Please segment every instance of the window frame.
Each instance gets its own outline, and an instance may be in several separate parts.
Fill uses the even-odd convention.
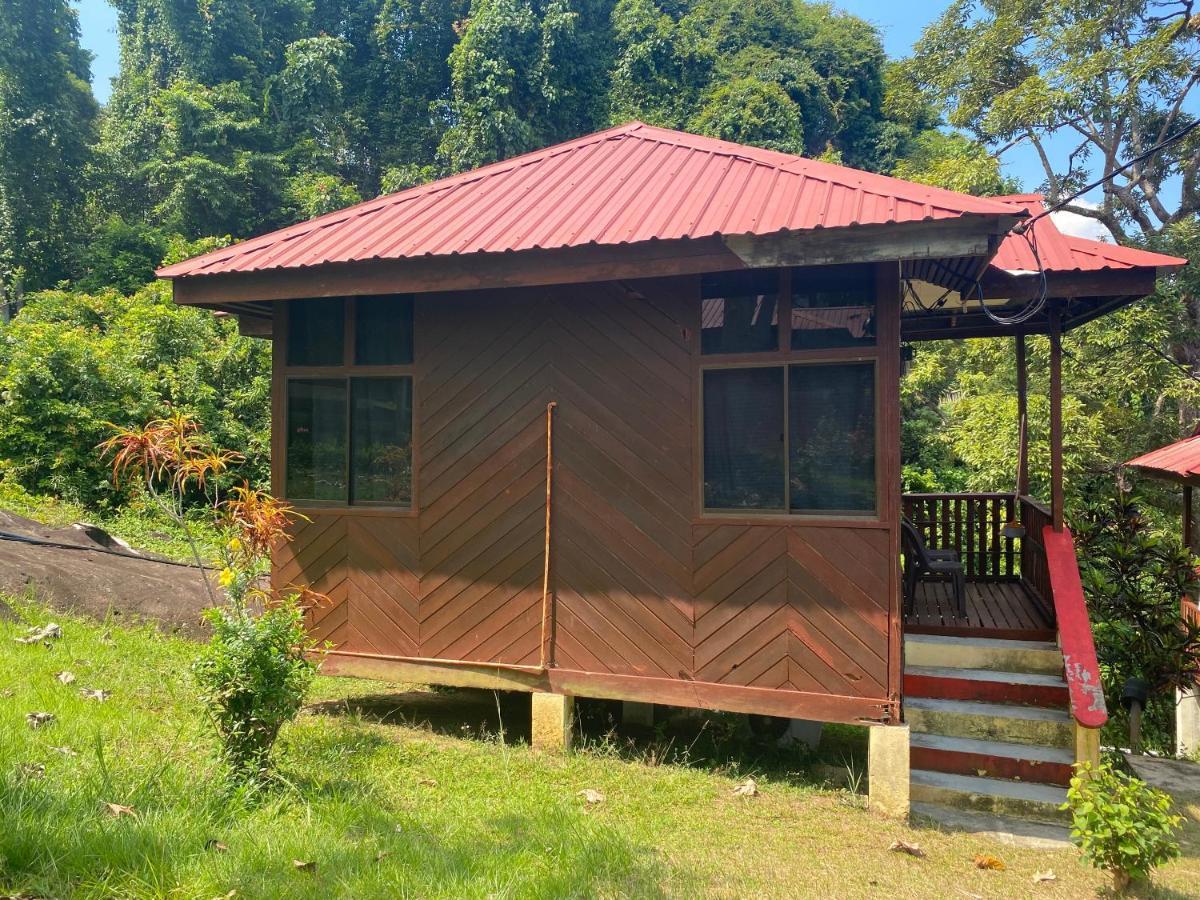
[[[417,301],[414,295],[396,294],[397,298],[407,296],[413,305],[413,363],[391,365],[355,365],[356,309],[359,296],[333,297],[343,302],[343,334],[342,363],[338,365],[308,366],[290,365],[287,356],[290,321],[289,301],[275,301],[274,308],[272,425],[272,472],[273,492],[300,510],[310,509],[360,515],[386,515],[396,517],[416,517],[419,509],[417,475],[419,462],[418,407],[419,379],[417,375]],[[411,478],[410,501],[406,506],[389,501],[353,501],[352,493],[353,433],[351,419],[353,413],[352,380],[372,378],[409,378],[411,385],[411,415],[410,442]],[[291,380],[323,379],[344,381],[346,394],[345,452],[346,500],[319,500],[288,497],[287,490],[288,395]]]
[[[791,350],[792,267],[779,267],[778,320],[779,347],[775,350],[732,354],[701,354],[699,327],[692,343],[694,411],[694,521],[698,524],[795,524],[862,527],[881,527],[887,525],[887,453],[885,447],[886,422],[884,373],[885,365],[885,332],[877,328],[875,343],[843,347]],[[790,508],[790,449],[787,445],[790,379],[786,371],[790,366],[869,362],[873,366],[874,382],[875,497],[874,511],[848,514],[836,512],[793,512]],[[704,378],[707,371],[752,368],[777,367],[784,369],[784,466],[781,474],[785,481],[783,510],[724,509],[707,507],[705,503],[704,442]],[[879,322],[885,311],[881,301],[884,281],[876,272],[873,316]],[[698,326],[701,292],[697,283],[695,306]]]

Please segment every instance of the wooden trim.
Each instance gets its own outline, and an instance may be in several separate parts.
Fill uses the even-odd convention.
[[[1019,452],[1017,493],[1020,497],[1029,493],[1028,447],[1028,375],[1025,334],[1017,334],[1014,339],[1016,374]]]
[[[1194,534],[1193,489],[1190,484],[1184,484],[1183,489],[1183,544],[1190,552],[1195,553]]]
[[[600,246],[550,250],[531,250],[518,253],[486,253],[402,260],[375,260],[325,265],[304,269],[281,269],[244,273],[182,277],[173,280],[174,301],[184,305],[216,305],[249,300],[279,300],[371,294],[450,292],[494,288],[528,287],[697,274],[743,269],[748,267],[716,237],[692,240],[660,241],[637,245]]]
[[[898,703],[893,700],[749,687],[663,678],[597,673],[555,668],[543,671],[483,663],[417,659],[377,654],[333,652],[324,655],[323,674],[374,678],[398,683],[411,682],[494,690],[547,691],[575,696],[657,703],[673,706],[772,715],[851,724],[867,724],[898,720]]]

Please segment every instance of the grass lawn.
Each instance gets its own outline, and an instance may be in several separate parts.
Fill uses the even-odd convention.
[[[54,614],[64,636],[48,645],[21,645],[12,639],[50,618],[44,609],[16,602],[24,621],[0,623],[0,770],[0,892],[41,897],[613,897],[674,896],[1091,897],[1107,880],[1082,866],[1075,854],[1010,849],[981,839],[880,821],[864,810],[861,796],[821,785],[805,773],[808,760],[760,751],[734,737],[733,718],[687,719],[676,737],[640,745],[608,737],[595,725],[583,750],[563,759],[535,756],[519,738],[527,727],[528,698],[323,678],[311,709],[284,732],[279,755],[280,784],[262,797],[244,797],[226,788],[186,672],[195,647],[153,631],[108,627]],[[1182,858],[1155,876],[1157,896],[1195,896],[1200,889],[1200,809],[1192,809]],[[929,854],[924,860],[887,851],[896,838],[920,844]],[[759,797],[734,797],[732,789],[749,774],[758,778]],[[1003,859],[1006,871],[981,871],[972,864],[978,852]],[[834,758],[855,751],[856,736],[839,730]],[[25,720],[29,712],[52,712],[55,720],[35,730]],[[604,801],[589,806],[578,793],[587,787],[602,792]],[[104,702],[83,697],[81,687],[111,691]],[[1033,874],[1052,869],[1058,880],[1034,884]],[[64,669],[76,675],[71,685],[55,678]],[[110,802],[133,812],[114,816]]]

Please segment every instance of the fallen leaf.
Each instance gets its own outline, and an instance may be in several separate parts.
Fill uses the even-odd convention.
[[[984,900],[983,896],[978,894],[973,893],[960,888],[957,888],[958,893],[969,899],[967,900]]]
[[[214,850],[218,852],[228,852],[228,846],[221,841],[214,838],[210,838],[205,843],[204,848],[207,850]]]
[[[48,640],[61,638],[62,634],[61,628],[58,624],[51,622],[40,628],[34,627],[29,629],[26,636],[13,639],[21,644],[33,644]]]
[[[897,839],[888,847],[889,851],[904,853],[919,858],[924,858],[926,855],[925,851],[917,844]]]
[[[378,862],[382,861],[385,858],[390,855],[390,851],[386,850],[379,850],[375,856],[375,861]]]
[[[68,685],[72,683],[76,680],[76,676],[72,673],[64,670],[55,674],[55,677],[61,684]]]
[[[985,854],[979,854],[974,857],[973,863],[977,869],[985,870],[1004,871],[1007,867],[1001,860],[993,856]]]
[[[58,747],[50,747],[50,749],[65,756],[72,757],[79,756],[78,752],[66,745]]]
[[[419,780],[417,785],[424,786],[437,786],[438,783],[436,779],[430,777],[426,777]]]
[[[123,816],[135,817],[136,819],[137,814],[133,807],[116,803],[106,802],[104,805],[110,815],[117,819]]]
[[[293,859],[293,865],[296,870],[312,874],[316,871],[316,861],[304,861],[297,859]]]
[[[753,778],[750,778],[733,789],[732,794],[736,796],[753,797],[758,796],[759,793],[756,782]]]
[[[30,728],[38,729],[54,722],[55,718],[54,714],[46,712],[31,712],[26,714],[26,721]]]
[[[80,688],[80,695],[86,699],[102,702],[108,699],[111,695],[109,691],[100,689],[86,688]]]
[[[586,788],[577,792],[577,796],[582,797],[588,805],[598,804],[604,802],[605,798],[604,794],[597,790],[590,788]]]
[[[21,765],[20,772],[23,777],[35,779],[45,778],[46,768],[44,764],[38,763],[26,763]]]
[[[1053,871],[1048,871],[1044,872],[1036,872],[1032,879],[1034,883],[1053,882],[1057,880],[1057,877]]]
[[[219,895],[213,898],[213,900],[230,900],[237,896],[237,889],[231,889],[228,893],[223,895]]]

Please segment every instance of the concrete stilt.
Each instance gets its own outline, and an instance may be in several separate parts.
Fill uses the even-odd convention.
[[[889,818],[907,819],[910,809],[910,731],[908,725],[881,725],[869,727],[868,790],[868,806],[872,811]]]
[[[1177,696],[1176,719],[1177,753],[1185,759],[1200,755],[1200,686],[1187,691],[1180,691]]]
[[[544,692],[534,692],[532,696],[532,713],[531,742],[534,749],[551,753],[563,753],[569,751],[572,738],[574,707],[574,697]]]
[[[652,728],[654,721],[654,705],[649,703],[630,701],[622,701],[622,725],[644,728]]]

